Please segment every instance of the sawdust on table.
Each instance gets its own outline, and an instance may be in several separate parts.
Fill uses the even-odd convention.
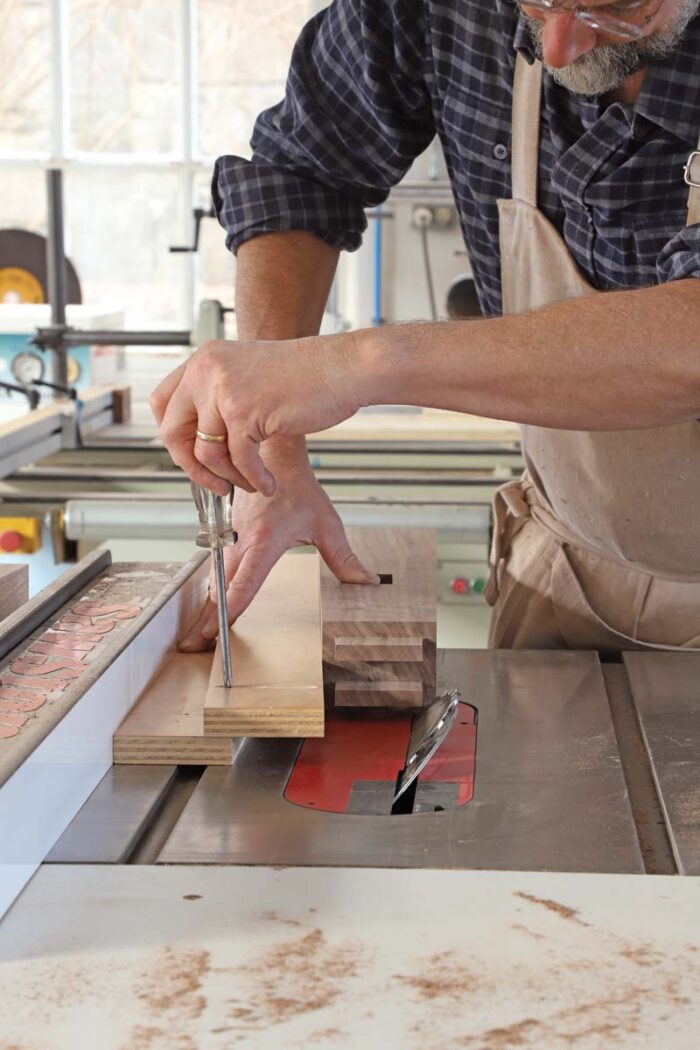
[[[691,1004],[686,991],[700,985],[699,957],[692,944],[672,954],[660,951],[642,938],[619,936],[573,918],[579,931],[568,958],[549,965],[545,954],[540,965],[523,970],[516,962],[504,972],[490,973],[482,968],[470,970],[468,953],[458,950],[411,959],[409,973],[392,975],[406,991],[405,1006],[435,1004],[427,1016],[418,1015],[409,1028],[412,1041],[424,1050],[524,1050],[598,1050],[632,1046],[643,1037],[651,1009],[660,1020]],[[469,1013],[487,1000],[503,1004],[504,1022],[467,1034]],[[523,1014],[509,1023],[513,1002],[523,1001]],[[532,932],[527,927],[512,926],[528,938]],[[460,1007],[465,1021],[463,1027],[458,1020]]]
[[[330,1007],[345,991],[347,983],[361,974],[371,960],[367,947],[354,940],[331,946],[319,927],[296,938],[277,943],[244,966],[228,972],[237,972],[243,995],[230,1000],[229,1017],[239,1023],[241,1032],[263,1031],[273,1025],[283,1023],[299,1015],[309,1014]]]
[[[467,998],[475,995],[483,983],[476,968],[466,966],[455,951],[446,951],[432,954],[409,974],[393,974],[391,979],[413,990],[419,1000],[428,1001],[447,999],[464,1002]]]
[[[514,923],[509,924],[509,928],[515,932],[524,934],[536,941],[542,941],[546,940],[545,935],[528,927],[521,923]]]
[[[165,1020],[195,1020],[203,1014],[207,1004],[206,998],[202,993],[203,980],[211,971],[211,959],[209,951],[196,949],[178,949],[168,946],[160,952],[158,961],[154,967],[140,976],[136,996],[145,1006],[154,1018]]]
[[[311,1034],[306,1041],[308,1044],[320,1044],[324,1046],[331,1042],[343,1037],[344,1033],[338,1028],[326,1028]]]
[[[511,1050],[511,1048],[527,1046],[530,1042],[530,1036],[542,1027],[534,1018],[527,1018],[519,1022],[503,1027],[495,1027],[482,1033],[477,1037],[481,1050]],[[459,1045],[468,1046],[468,1042]]]
[[[585,927],[589,924],[580,919],[578,910],[548,898],[541,898],[532,894],[521,891],[515,891],[514,895],[528,902],[539,905],[556,914],[566,920]]]
[[[255,917],[257,920],[269,922],[277,922],[296,927],[302,927],[302,923],[300,920],[288,917],[282,916],[277,912],[272,910],[268,910],[257,914]]]
[[[184,1033],[179,1033],[156,1026],[148,1026],[136,1025],[130,1033],[128,1042],[123,1050],[161,1050],[166,1047],[170,1050],[201,1050],[198,1042],[192,1037]]]

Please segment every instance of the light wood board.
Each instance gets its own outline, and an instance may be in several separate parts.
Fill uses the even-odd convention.
[[[231,738],[204,736],[203,709],[213,661],[213,653],[184,654],[170,653],[160,671],[141,696],[114,736],[114,763],[119,764],[152,765],[231,765],[233,748]]]
[[[324,706],[321,643],[319,569],[318,554],[286,553],[273,569],[258,595],[231,630],[233,687],[227,690],[223,685],[220,650],[217,646],[204,708],[204,732],[208,735],[231,737],[247,736],[274,737],[321,737],[324,731]]]
[[[28,589],[28,567],[25,563],[0,565],[0,622],[27,602],[29,598]]]

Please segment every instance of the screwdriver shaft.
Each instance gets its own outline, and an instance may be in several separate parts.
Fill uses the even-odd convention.
[[[223,682],[225,688],[232,688],[232,665],[226,594],[226,587],[223,548],[217,547],[212,550],[215,567],[219,630],[219,642],[222,658]]]

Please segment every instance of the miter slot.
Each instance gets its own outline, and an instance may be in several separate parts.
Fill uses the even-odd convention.
[[[167,791],[162,797],[159,806],[151,813],[150,818],[143,826],[137,840],[133,844],[125,863],[147,865],[155,863],[197,787],[205,771],[205,766],[178,767],[176,774]]]

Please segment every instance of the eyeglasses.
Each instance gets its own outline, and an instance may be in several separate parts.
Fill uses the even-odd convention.
[[[620,0],[593,8],[581,6],[578,0],[522,0],[521,5],[526,13],[530,10],[549,13],[561,10],[569,12],[579,21],[593,29],[627,40],[636,40],[642,37],[646,25],[655,17],[665,0]]]

